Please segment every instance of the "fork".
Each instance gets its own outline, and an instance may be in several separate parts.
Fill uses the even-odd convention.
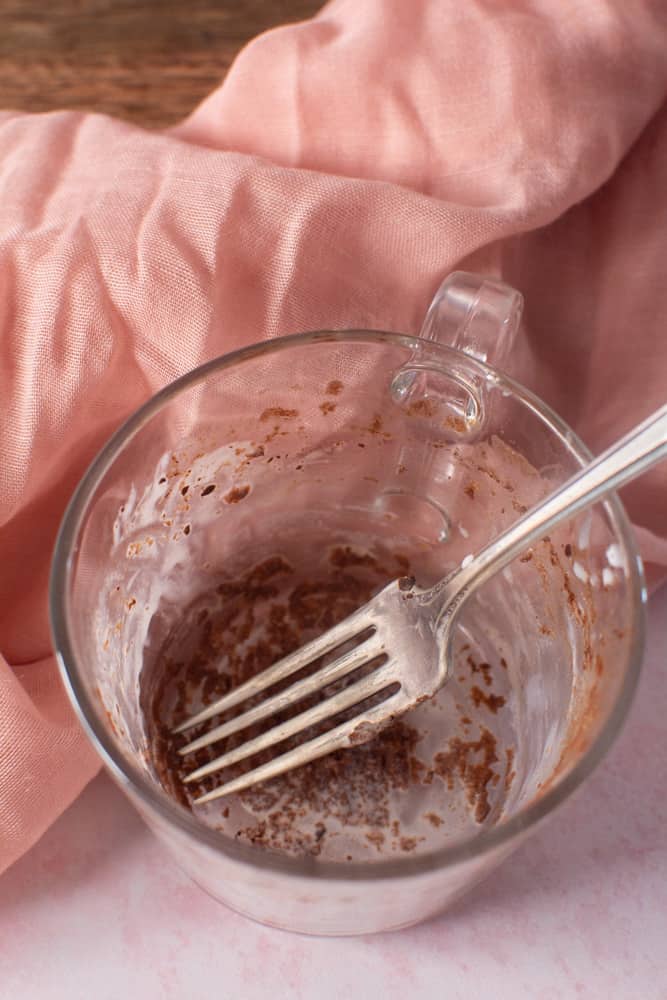
[[[312,673],[201,736],[178,751],[186,756],[289,708],[367,665],[375,668],[324,700],[243,743],[186,775],[184,782],[195,782],[350,711],[358,712],[320,734],[198,797],[195,802],[204,803],[269,779],[339,749],[364,743],[391,721],[436,693],[448,678],[450,640],[458,612],[476,589],[564,520],[594,504],[601,497],[645,471],[667,454],[667,404],[644,421],[483,548],[475,557],[468,556],[456,570],[430,588],[421,589],[409,578],[396,579],[345,620],[241,685],[172,730],[179,734],[235,707],[282,682],[324,656],[340,653]]]

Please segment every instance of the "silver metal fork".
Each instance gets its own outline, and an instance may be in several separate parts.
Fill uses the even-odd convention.
[[[667,406],[663,407],[529,512],[462,566],[430,589],[421,589],[407,577],[391,583],[369,602],[330,630],[243,684],[174,729],[178,734],[251,699],[344,645],[346,649],[315,672],[215,728],[179,750],[184,756],[225,738],[290,707],[368,664],[375,668],[336,693],[191,772],[184,780],[190,783],[228,767],[347,712],[343,722],[197,798],[199,804],[235,792],[298,767],[338,749],[363,743],[386,724],[434,694],[447,681],[449,662],[449,642],[456,615],[469,596],[488,579],[559,524],[649,468],[667,454]]]

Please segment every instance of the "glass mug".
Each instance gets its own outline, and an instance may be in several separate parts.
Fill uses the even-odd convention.
[[[521,296],[502,284],[457,272],[442,283],[418,337],[367,331],[321,332],[291,336],[243,349],[202,366],[158,393],[117,432],[90,467],[68,507],[57,542],[51,581],[52,628],[62,676],[83,725],[107,768],[182,868],[205,890],[235,910],[270,925],[313,934],[355,934],[399,928],[434,915],[488,873],[594,769],[618,732],[636,685],[644,638],[644,592],[642,571],[625,513],[615,496],[565,525],[508,567],[465,604],[451,648],[451,677],[440,692],[365,746],[344,751],[245,793],[202,806],[185,801],[180,778],[169,771],[165,735],[171,723],[211,698],[226,670],[242,679],[294,646],[342,616],[383,583],[408,571],[426,586],[454,568],[590,459],[586,448],[547,406],[500,371],[510,351],[521,313]]]

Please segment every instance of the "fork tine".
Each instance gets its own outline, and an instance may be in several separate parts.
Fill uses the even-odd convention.
[[[342,643],[358,637],[366,630],[373,629],[367,638],[375,632],[375,627],[361,614],[365,609],[361,608],[356,613],[326,632],[320,637],[313,640],[258,674],[174,728],[171,732],[178,734],[231,708],[266,689],[306,666],[314,660],[330,652]]]
[[[315,673],[293,684],[285,690],[266,699],[258,705],[222,724],[177,751],[183,756],[198,750],[233,734],[273,714],[277,714],[303,698],[351,672],[360,666],[376,658],[384,653],[384,644],[376,633],[368,641],[357,646]]]
[[[289,737],[309,727],[325,720],[381,691],[393,682],[394,678],[386,676],[388,665],[393,661],[389,661],[375,671],[331,697],[290,719],[273,727],[265,732],[195,770],[183,779],[187,784],[240,761]]]
[[[358,716],[343,723],[331,730],[263,764],[195,799],[195,804],[204,804],[220,797],[234,793],[303,765],[339,749],[354,745],[349,739],[361,722]],[[387,721],[389,714],[387,706],[401,691],[397,691],[371,710],[364,712],[361,718],[365,726]]]

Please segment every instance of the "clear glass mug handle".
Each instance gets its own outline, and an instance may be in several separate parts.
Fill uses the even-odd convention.
[[[465,272],[453,272],[442,282],[431,303],[420,332],[420,338],[448,345],[501,369],[506,368],[509,356],[518,331],[523,307],[523,297],[519,292],[502,282]]]
[[[451,273],[440,286],[427,312],[417,343],[410,360],[393,377],[391,391],[394,401],[405,409],[415,411],[415,405],[421,401],[422,409],[435,405],[444,417],[453,437],[470,437],[483,429],[486,406],[484,380],[467,365],[435,358],[424,348],[429,341],[456,348],[461,354],[490,364],[500,369],[506,369],[519,327],[524,299],[519,292],[504,283],[461,271]]]

